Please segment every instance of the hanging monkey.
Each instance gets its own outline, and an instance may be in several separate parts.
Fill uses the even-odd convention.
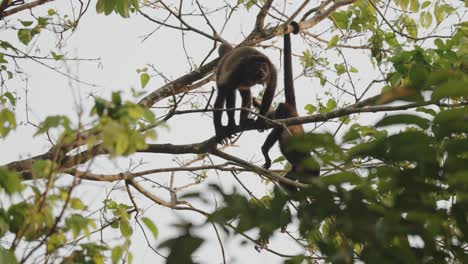
[[[271,167],[271,160],[268,153],[272,146],[279,140],[280,151],[291,165],[291,170],[284,176],[292,180],[297,180],[302,183],[308,183],[311,179],[319,176],[320,172],[320,166],[312,157],[309,151],[302,151],[290,148],[290,141],[292,137],[300,136],[304,134],[304,127],[300,124],[287,126],[288,129],[276,127],[272,130],[266,139],[261,149],[265,159],[265,164],[262,166],[267,169]],[[270,119],[284,119],[298,116],[294,89],[291,54],[291,43],[289,34],[284,34],[284,80],[285,102],[279,104],[275,111],[267,114]],[[290,23],[294,27],[293,34],[299,33],[299,25],[295,22]],[[292,192],[297,191],[296,187],[284,184],[283,187]],[[254,106],[258,105],[258,102],[254,101]]]

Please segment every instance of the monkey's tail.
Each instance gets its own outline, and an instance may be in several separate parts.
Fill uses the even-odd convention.
[[[222,57],[233,49],[232,45],[226,42],[223,42],[218,49],[219,58],[220,57]]]

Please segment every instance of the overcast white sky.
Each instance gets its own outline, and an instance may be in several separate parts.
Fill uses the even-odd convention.
[[[72,81],[36,63],[30,62],[20,64],[29,75],[28,82],[15,82],[10,84],[10,89],[15,90],[20,98],[16,109],[19,121],[25,121],[25,88],[29,91],[28,97],[29,115],[31,121],[37,123],[50,115],[64,114],[76,118],[79,103],[84,106],[86,118],[93,101],[89,93],[109,98],[112,91],[122,90],[129,100],[130,88],[140,89],[139,77],[135,70],[151,63],[172,80],[190,71],[181,43],[181,32],[164,28],[142,42],[142,36],[154,30],[156,26],[140,16],[132,14],[130,19],[124,19],[116,15],[96,15],[94,2],[81,21],[77,31],[67,41],[63,50],[68,52],[68,57],[101,58],[102,65],[92,62],[68,62],[68,68],[71,74],[86,82],[99,85],[92,87]],[[170,120],[167,129],[157,129],[158,137],[157,143],[171,143],[175,144],[196,143],[211,137],[214,133],[211,118],[198,114],[177,116]],[[0,164],[42,153],[50,147],[44,136],[32,137],[35,131],[34,127],[20,125],[17,130],[0,143]],[[140,207],[146,210],[145,216],[152,218],[159,228],[160,236],[154,244],[158,244],[166,238],[175,236],[175,229],[170,225],[182,219],[203,223],[203,219],[191,212],[175,212],[156,205],[141,195],[135,193]],[[241,246],[240,239],[227,239],[222,233],[228,263],[281,263],[282,259],[266,251],[256,252],[251,243]],[[259,165],[264,164],[260,148],[267,133],[253,131],[243,134],[238,148],[232,148],[227,151],[246,160],[254,161]],[[300,78],[296,82],[296,90],[300,114],[304,115],[303,106],[309,103],[316,104],[316,96],[327,98],[324,91],[331,91],[334,96],[337,90],[319,86],[317,79]],[[250,32],[257,9],[253,8],[250,14],[241,9],[228,25],[222,36],[230,42],[237,43],[244,38],[241,34]],[[363,51],[358,50],[344,51],[349,62],[361,72],[355,76],[365,79],[355,79],[358,89],[362,91],[370,80],[378,75]],[[200,263],[222,263],[221,253],[212,228],[208,225],[199,231],[199,235],[210,240],[195,254]],[[92,210],[101,206],[101,201],[113,185],[94,182],[84,182],[76,194],[85,200]],[[134,226],[136,231],[132,245],[135,263],[164,263],[163,259],[154,254],[146,245],[138,227]],[[212,42],[188,32],[186,42],[194,63],[199,64],[212,46]],[[220,174],[210,171],[208,180],[201,185],[189,190],[207,190],[208,182],[220,184],[225,190],[241,189],[230,174]],[[176,166],[172,155],[152,154],[133,156],[134,160],[141,158],[148,163],[138,169]],[[101,173],[109,173],[124,170],[128,167],[128,160],[119,159],[109,162],[98,158],[93,164],[93,171]],[[240,174],[241,179],[257,196],[262,196],[272,188],[264,184],[256,174]],[[271,240],[269,246],[280,252],[289,254],[298,253],[296,243],[283,235]],[[37,40],[41,49],[38,54],[47,54],[50,49],[54,49],[55,38],[51,33],[43,33]],[[35,10],[36,15],[46,14],[46,9],[69,10],[69,2],[58,0]],[[9,41],[26,50],[11,32],[0,31],[0,38]],[[301,54],[306,47],[300,37],[293,37],[294,54]],[[146,89],[149,93],[164,84],[161,78],[153,77]],[[111,198],[130,204],[123,189],[111,193]],[[278,67],[280,74],[280,52],[270,49],[266,52]],[[119,231],[105,230],[105,240],[120,239]],[[194,202],[209,211],[214,209],[214,195],[207,193],[206,198],[212,199],[210,205]],[[168,174],[157,174],[149,177],[165,184],[169,179]],[[192,176],[179,171],[176,178],[180,185]],[[10,17],[12,24],[15,19],[28,20],[28,11]],[[333,132],[337,124],[321,127],[315,131]],[[210,32],[202,18],[197,16],[197,26]],[[295,76],[299,75],[302,69],[296,57],[294,65]],[[322,23],[310,31],[318,34],[325,28]],[[369,114],[363,123],[372,124],[376,118]],[[273,158],[278,157],[279,153],[277,145],[271,152]],[[282,38],[275,38],[276,45],[282,48]],[[203,90],[209,90],[215,85],[212,81]],[[221,25],[223,21],[219,18],[214,24]],[[282,76],[277,89],[282,89]],[[313,129],[314,124],[305,126],[309,130]],[[183,155],[188,160],[195,155]],[[155,193],[162,194],[158,189],[152,188]],[[378,93],[377,88],[368,95]],[[312,1],[311,8],[318,1]],[[164,101],[157,106],[165,106]]]

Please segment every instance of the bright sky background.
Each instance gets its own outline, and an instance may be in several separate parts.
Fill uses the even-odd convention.
[[[89,94],[110,98],[111,91],[122,90],[129,101],[131,86],[140,91],[139,76],[135,70],[152,64],[172,80],[189,72],[190,68],[182,49],[180,31],[170,29],[162,29],[142,42],[143,36],[153,31],[157,26],[140,16],[132,14],[129,20],[114,14],[109,16],[97,15],[93,4],[82,19],[76,32],[67,40],[63,50],[68,51],[67,57],[92,58],[101,58],[101,66],[94,62],[67,62],[69,73],[85,82],[99,85],[95,88],[75,82],[37,63],[22,60],[21,65],[29,77],[27,82],[14,82],[9,84],[10,89],[15,90],[20,98],[17,106],[18,120],[25,122],[25,89],[28,88],[29,119],[36,124],[47,116],[63,114],[77,120],[77,109],[83,104],[85,123],[91,121],[86,117],[94,102]],[[215,135],[211,117],[199,114],[175,116],[168,122],[168,129],[157,129],[158,137],[157,143],[183,144],[199,142]],[[0,165],[19,159],[45,152],[50,146],[44,136],[32,137],[35,131],[34,127],[20,125],[17,130],[0,143]],[[147,210],[145,216],[152,218],[159,228],[160,235],[153,245],[157,245],[169,237],[174,237],[176,230],[171,225],[185,219],[201,225],[204,219],[192,212],[175,212],[152,203],[141,195],[134,192],[140,208]],[[266,251],[256,252],[251,242],[241,247],[241,236],[227,239],[220,227],[228,263],[282,263],[282,259]],[[267,134],[251,131],[243,134],[237,148],[230,148],[228,152],[260,165],[264,162],[260,149]],[[240,8],[221,36],[233,43],[237,43],[244,38],[239,32],[246,34],[251,30],[258,8],[253,8],[249,14]],[[362,91],[371,79],[377,76],[364,50],[343,50],[349,62],[361,71],[355,76],[358,89]],[[296,82],[296,91],[300,114],[304,116],[303,106],[309,103],[316,104],[316,96],[326,98],[323,93],[331,87],[321,87],[316,79],[299,78]],[[209,240],[195,255],[200,263],[222,263],[221,252],[211,224],[198,231],[199,235]],[[75,194],[84,199],[92,211],[102,206],[101,201],[113,185],[95,182],[83,182]],[[138,226],[134,226],[135,233],[131,250],[134,254],[134,263],[164,263],[164,260],[149,250]],[[188,32],[186,40],[188,51],[198,65],[212,46],[212,41]],[[187,191],[208,190],[207,183],[217,183],[227,191],[234,189],[244,192],[229,173],[216,175],[215,171],[209,171],[209,180]],[[136,161],[141,158],[147,163],[136,170],[177,166],[172,155],[147,154],[133,157]],[[128,160],[120,158],[110,162],[101,158],[93,162],[93,172],[110,173],[125,170],[128,166]],[[239,177],[259,198],[271,190],[271,185],[266,186],[257,175],[244,173]],[[284,235],[271,239],[269,247],[285,254],[299,253],[297,245]],[[54,34],[43,32],[36,40],[41,50],[36,53],[44,55],[51,49],[61,53],[58,48],[54,48]],[[55,1],[33,10],[38,15],[45,14],[50,7],[62,12],[70,7],[68,1]],[[269,49],[264,51],[277,66],[279,75],[278,91],[282,90],[282,70],[279,51]],[[306,48],[301,38],[292,36],[294,54],[300,55]],[[160,77],[153,77],[145,89],[149,93],[165,83]],[[111,194],[110,198],[129,204],[125,190],[121,188]],[[0,38],[9,41],[26,50],[16,39],[15,35],[0,30]],[[119,230],[105,229],[104,240],[120,239]],[[193,202],[211,212],[215,207],[214,195],[208,193],[204,196],[212,201],[209,205]],[[178,172],[176,180],[181,185],[192,176],[188,173]],[[168,183],[169,174],[156,174],[149,177],[163,183]],[[12,23],[16,19],[28,20],[28,10],[10,17]],[[199,17],[194,24],[205,31],[210,32],[203,19]],[[322,126],[316,131],[333,133],[337,123],[330,126]],[[293,66],[296,77],[303,71],[296,56]],[[309,31],[319,33],[326,28],[323,22]],[[371,114],[362,120],[364,124],[372,124],[376,118]],[[276,38],[263,44],[274,42],[277,47],[282,47],[282,38]],[[270,153],[273,160],[280,154],[276,145]],[[203,88],[206,92],[216,85],[212,82]],[[150,190],[157,194],[166,193],[145,185]],[[177,157],[189,160],[196,155],[184,155]],[[308,124],[305,130],[311,130],[316,125]],[[369,96],[378,93],[376,89],[370,92]],[[219,20],[214,25],[221,25],[223,21]],[[165,101],[156,106],[166,106]],[[312,1],[311,7],[319,1]],[[240,105],[240,96],[236,102]],[[250,234],[256,237],[255,231]],[[359,81],[358,76],[365,79]],[[337,90],[331,89],[335,95]]]

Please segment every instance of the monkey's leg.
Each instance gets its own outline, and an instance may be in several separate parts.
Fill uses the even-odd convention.
[[[267,137],[262,147],[261,146],[262,153],[265,159],[265,163],[262,168],[269,169],[271,165],[271,160],[269,156],[269,151],[276,142],[280,137],[283,129],[281,128],[274,128]]]
[[[214,111],[213,116],[214,124],[215,128],[216,136],[221,137],[225,133],[224,130],[225,130],[223,126],[222,125],[222,111]],[[220,110],[224,108],[224,105],[226,97],[226,87],[222,86],[218,86],[218,93],[216,99],[214,103],[214,108]]]
[[[227,91],[226,102],[226,109],[231,109],[235,108],[236,104],[236,90],[234,89]],[[235,111],[233,110],[227,110],[228,120],[228,131],[232,131],[236,127],[235,116]]]
[[[251,109],[252,103],[252,98],[251,94],[250,87],[241,87],[239,90],[241,95],[242,101],[242,108],[249,109]],[[246,127],[253,126],[254,124],[254,120],[248,118],[249,114],[249,112],[250,111],[242,109],[240,115],[240,125]]]
[[[277,80],[277,76],[276,71],[273,65],[270,65],[270,77],[267,83],[266,89],[265,90],[260,108],[259,114],[265,116],[269,109],[270,109],[274,96],[276,90]],[[261,118],[257,118],[256,121],[257,123],[260,127],[265,126],[265,120]],[[263,131],[265,129],[261,128],[263,129],[259,129],[259,131]]]

